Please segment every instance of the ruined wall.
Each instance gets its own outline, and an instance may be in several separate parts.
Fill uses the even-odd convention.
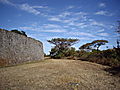
[[[26,37],[22,35],[20,35],[16,33],[0,29],[0,66],[13,65],[29,61],[39,60],[43,60],[44,59],[43,44],[39,41],[36,40],[29,37]]]

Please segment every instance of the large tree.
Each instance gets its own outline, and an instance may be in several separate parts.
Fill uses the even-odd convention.
[[[92,43],[93,46],[97,48],[97,52],[98,51],[101,45],[104,45],[109,42],[106,40],[94,40]]]
[[[64,55],[67,51],[67,49],[68,51],[70,47],[75,44],[80,40],[78,39],[73,39],[69,38],[71,39],[61,38],[54,38],[50,40],[47,40],[48,42],[55,45],[55,47],[51,49],[50,55],[54,57],[57,56],[64,56]]]

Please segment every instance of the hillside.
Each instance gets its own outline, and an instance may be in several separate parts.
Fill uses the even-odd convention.
[[[3,68],[0,68],[0,90],[120,90],[120,79],[119,77],[115,77],[111,75],[103,69],[109,68],[108,66],[104,66],[97,64],[89,62],[84,61],[72,60],[62,60],[56,59],[58,60],[52,59],[47,59],[49,60],[42,61],[35,63],[26,64],[15,66]]]

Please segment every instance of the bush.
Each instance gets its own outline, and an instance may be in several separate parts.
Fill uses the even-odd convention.
[[[97,63],[105,65],[110,65],[108,66],[116,67],[120,66],[120,56],[117,54],[115,49],[110,49],[102,51],[95,52],[97,51],[91,52],[87,52],[80,57],[81,58],[88,61]]]
[[[51,49],[50,54],[51,58],[55,58],[58,59],[63,58],[67,58],[71,59],[69,58],[74,59],[74,57],[77,57],[77,53],[75,49],[76,48],[70,47],[72,48],[68,48],[60,49],[60,50],[54,47],[54,48]]]
[[[12,30],[10,31],[18,34],[23,35],[27,37],[26,33],[24,31]]]

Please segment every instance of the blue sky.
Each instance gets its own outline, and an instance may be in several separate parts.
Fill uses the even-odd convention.
[[[48,54],[50,50],[53,45],[50,44],[46,41],[55,38],[75,38],[80,39],[80,42],[73,46],[77,49],[82,45],[86,43],[88,43],[94,40],[100,39],[104,39],[109,41],[110,42],[106,45],[110,48],[112,48],[116,43],[117,35],[115,31],[117,24],[117,20],[120,20],[120,0],[0,0],[0,12],[1,10],[0,17],[0,28],[6,29],[9,30],[16,29],[25,31],[29,37],[32,37],[43,42],[44,46],[44,52]],[[106,46],[102,46],[101,49],[106,49]]]

